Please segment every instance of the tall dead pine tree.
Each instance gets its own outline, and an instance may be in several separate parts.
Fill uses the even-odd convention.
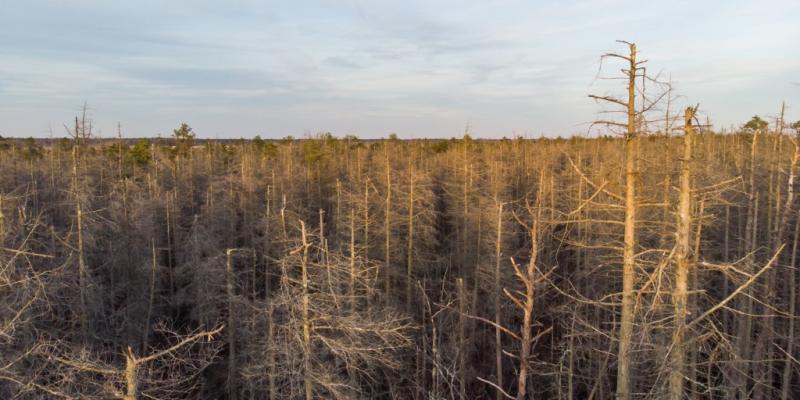
[[[691,181],[694,133],[694,129],[692,125],[695,109],[687,108],[685,112],[684,139],[684,146],[680,177],[680,189],[676,238],[676,252],[675,279],[673,292],[674,316],[675,324],[671,354],[671,363],[669,383],[669,397],[673,400],[678,400],[682,399],[685,365],[685,329],[688,299],[688,279],[691,266],[690,243],[690,237],[692,225],[692,204]]]
[[[629,399],[631,395],[631,378],[630,374],[631,352],[631,346],[633,330],[633,322],[635,267],[635,255],[636,239],[635,235],[636,203],[636,189],[638,146],[638,137],[635,130],[635,122],[636,118],[635,107],[636,51],[636,45],[630,43],[628,97],[627,107],[628,111],[627,132],[625,140],[626,186],[623,261],[623,295],[618,356],[617,395],[618,399]]]
[[[598,124],[625,128],[625,184],[626,188],[625,203],[623,256],[622,273],[623,282],[621,318],[619,332],[618,362],[616,395],[618,399],[627,400],[631,398],[631,355],[633,331],[635,294],[634,290],[635,276],[636,233],[636,214],[637,210],[636,189],[638,170],[638,163],[639,141],[636,127],[638,114],[635,107],[637,72],[642,68],[636,58],[636,43],[620,42],[627,44],[629,48],[629,55],[607,54],[603,56],[622,59],[628,63],[628,69],[624,71],[628,80],[627,95],[627,101],[608,96],[601,96],[589,95],[593,99],[625,107],[627,118],[627,124],[610,121],[597,121]],[[651,107],[652,105],[643,107],[642,112]]]
[[[386,190],[384,222],[385,235],[384,242],[384,272],[383,270],[385,288],[384,293],[387,303],[390,299],[391,281],[390,269],[391,259],[391,254],[390,250],[392,229],[391,230],[392,194],[391,165],[389,155],[388,142],[384,149],[385,153],[386,171]]]
[[[232,258],[233,253],[236,249],[226,249],[226,290],[228,309],[228,327],[227,331],[228,337],[228,395],[230,399],[237,399],[236,370],[236,357],[235,338],[236,332],[234,324],[235,323],[234,310],[234,280]]]
[[[77,242],[76,246],[78,255],[78,272],[80,305],[79,316],[81,335],[84,340],[89,336],[88,318],[88,298],[89,276],[87,269],[84,241],[84,214],[81,195],[80,173],[81,149],[86,140],[91,134],[91,125],[87,125],[87,120],[86,116],[87,106],[84,106],[81,118],[76,117],[75,121],[74,132],[67,131],[73,136],[72,161],[71,186],[73,201],[74,201],[76,234]]]
[[[301,277],[302,293],[302,314],[303,336],[303,349],[304,355],[303,359],[305,400],[311,400],[313,397],[313,389],[311,369],[311,341],[309,309],[308,273],[309,253],[310,243],[308,242],[306,228],[304,222],[300,221],[301,230],[302,246]]]
[[[532,336],[533,316],[535,301],[535,291],[537,280],[537,266],[540,244],[540,226],[544,179],[542,174],[539,183],[539,192],[537,196],[535,210],[528,210],[533,219],[531,225],[528,229],[531,242],[531,253],[527,268],[523,271],[512,261],[516,276],[524,286],[524,299],[520,299],[506,288],[505,293],[523,312],[523,322],[521,327],[519,361],[519,370],[517,394],[517,400],[523,400],[527,398],[527,381],[529,370],[529,358],[531,354],[531,347],[536,338]]]
[[[503,387],[503,365],[502,361],[503,353],[502,348],[501,309],[501,275],[502,233],[503,211],[504,202],[497,202],[498,206],[497,210],[498,214],[497,227],[496,250],[494,280],[494,289],[495,293],[494,297],[495,309],[494,321],[495,329],[495,351],[496,373],[496,381],[497,385],[501,390]],[[496,395],[497,400],[503,399],[502,394],[499,390]]]
[[[509,398],[520,400],[528,399],[528,377],[531,367],[532,345],[543,335],[550,331],[550,328],[542,330],[537,334],[533,335],[534,317],[534,308],[536,296],[536,287],[539,275],[537,266],[540,251],[542,232],[542,206],[544,191],[544,172],[542,172],[539,181],[539,188],[534,208],[528,205],[527,209],[532,223],[528,225],[517,218],[518,222],[523,225],[530,236],[531,244],[529,261],[524,269],[520,267],[512,256],[511,261],[515,276],[522,286],[521,290],[502,287],[499,279],[502,235],[502,215],[504,203],[498,202],[498,236],[496,244],[496,254],[497,258],[495,276],[496,294],[498,298],[494,300],[499,304],[501,292],[505,294],[522,313],[522,320],[518,331],[503,326],[500,319],[499,306],[496,306],[496,312],[495,321],[482,320],[495,326],[497,374],[496,382],[490,382],[479,377],[478,380],[488,384],[494,388],[498,399]],[[519,344],[519,352],[511,356],[519,361],[519,367],[517,371],[517,393],[515,398],[510,395],[503,389],[502,368],[502,354],[511,355],[501,348],[502,343],[500,339],[503,334],[510,336]]]
[[[785,400],[789,398],[792,370],[792,361],[796,358],[792,355],[795,343],[795,321],[791,318],[788,322],[787,342],[781,387],[781,399]],[[788,187],[787,199],[778,233],[778,242],[782,241],[783,231],[784,227],[792,210],[794,198],[795,173],[800,157],[800,136],[798,139],[793,141],[795,151],[789,168]],[[790,268],[786,274],[786,280],[789,291],[788,296],[789,310],[789,315],[793,317],[796,313],[796,272],[794,268]],[[800,217],[795,220],[794,238],[789,266],[795,267],[798,244],[800,233]]]
[[[747,287],[744,296],[740,297],[738,307],[744,314],[738,320],[736,341],[735,346],[738,360],[734,374],[732,387],[742,399],[750,396],[747,389],[747,383],[751,366],[749,362],[752,355],[751,346],[751,336],[753,321],[752,317],[754,308],[752,288]],[[754,252],[756,248],[757,235],[754,234],[757,226],[757,213],[758,199],[756,191],[755,174],[756,167],[757,145],[760,132],[757,128],[753,133],[750,154],[750,164],[748,184],[747,213],[745,224],[745,267],[747,273],[753,273],[755,268]]]
[[[409,155],[408,163],[409,179],[408,212],[407,234],[406,275],[406,306],[407,310],[411,310],[412,278],[413,274],[414,244],[414,216],[415,174],[414,173],[413,153]]]

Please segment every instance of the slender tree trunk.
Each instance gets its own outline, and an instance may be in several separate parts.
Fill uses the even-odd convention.
[[[334,231],[339,232],[341,228],[341,186],[341,182],[337,177],[336,182],[336,208],[334,221],[335,225]],[[340,241],[336,240],[337,249],[340,249],[341,243]]]
[[[266,356],[266,365],[267,385],[268,395],[270,400],[274,400],[277,394],[275,388],[275,377],[274,366],[275,358],[273,350],[274,331],[273,314],[274,307],[272,297],[272,283],[269,259],[270,241],[271,234],[270,225],[271,220],[272,186],[268,185],[266,191],[265,228],[264,259],[264,281],[265,291],[264,298],[267,305],[266,310],[266,346],[265,350]]]
[[[731,224],[730,217],[731,219],[730,204],[726,204],[725,207],[724,230],[723,245],[723,262],[730,262],[730,226]],[[730,291],[730,281],[726,275],[723,282],[723,292],[726,297]],[[727,313],[722,315],[723,321],[723,326],[729,326],[730,321],[729,314]]]
[[[81,335],[84,340],[88,339],[89,334],[88,319],[88,276],[85,255],[83,231],[83,217],[82,202],[79,195],[80,188],[79,185],[79,146],[77,140],[72,152],[73,158],[73,190],[77,235],[78,264],[80,300],[80,323]],[[77,122],[76,123],[76,136],[78,131]]]
[[[434,313],[429,309],[428,311],[431,327],[431,398],[439,398],[439,363],[438,334],[437,326]],[[430,308],[429,302],[425,298],[427,306]]]
[[[174,281],[174,276],[173,253],[172,246],[173,240],[172,236],[173,234],[170,209],[173,202],[172,192],[167,192],[166,195],[167,196],[165,208],[166,236],[166,242],[167,262],[169,293],[170,302],[174,301],[175,288]]]
[[[782,212],[780,205],[781,186],[776,177],[778,167],[780,162],[782,143],[782,133],[780,129],[782,123],[779,118],[777,125],[775,143],[769,155],[769,161],[770,173],[768,199],[767,205],[768,211],[768,221],[767,230],[769,234],[769,241],[774,252],[783,244],[783,238],[793,200],[794,165],[796,165],[796,157],[792,157],[792,164],[789,171],[788,190],[786,204]],[[758,344],[756,348],[760,350],[757,359],[760,361],[755,368],[756,379],[760,384],[756,385],[753,396],[754,400],[760,400],[771,397],[773,388],[772,375],[774,352],[773,348],[774,332],[774,319],[771,312],[767,311],[765,316],[761,322],[762,329],[758,337]],[[776,269],[770,269],[766,274],[764,293],[762,297],[765,305],[770,306],[776,304],[777,295],[776,290]],[[774,212],[770,198],[774,196],[776,198]],[[783,108],[780,115],[782,120]]]
[[[369,256],[369,183],[369,179],[367,178],[364,183],[364,198],[363,221],[363,234],[364,256],[365,262],[368,262]]]
[[[234,400],[238,397],[237,374],[236,349],[235,342],[236,336],[236,332],[234,312],[235,307],[234,300],[234,283],[233,262],[232,257],[235,250],[230,248],[226,250],[226,287],[228,311],[227,320],[228,352],[228,398]]]
[[[464,280],[461,278],[457,278],[457,289],[459,316],[458,321],[458,349],[457,347],[458,363],[459,385],[458,391],[460,400],[466,399],[466,353],[465,329],[466,301],[464,285]]]
[[[787,345],[784,362],[782,377],[781,400],[786,400],[790,399],[791,388],[792,368],[794,361],[794,346],[796,326],[793,318],[789,318],[787,322],[788,326]],[[789,316],[796,316],[797,306],[797,271],[796,273],[797,263],[798,243],[800,243],[800,218],[797,218],[795,222],[794,239],[790,261],[790,267],[787,272],[788,278],[787,285],[789,288]]]
[[[577,176],[576,193],[576,203],[578,208],[583,204],[584,198],[583,199],[584,194],[583,179]],[[583,266],[585,255],[583,246],[575,246],[575,264],[579,270]],[[583,239],[584,224],[581,222],[575,223],[576,236],[579,243],[582,243]],[[578,152],[576,156],[576,165],[580,167],[582,166],[582,153]],[[580,221],[583,215],[583,210],[579,208],[575,214],[575,218]],[[573,176],[578,174],[573,172]]]
[[[463,213],[462,238],[461,243],[463,243],[463,248],[462,255],[463,265],[467,264],[469,250],[472,247],[468,245],[469,241],[469,200],[470,186],[469,155],[468,150],[469,144],[465,134],[463,146],[463,157],[464,161],[463,170],[464,177],[463,182]]]
[[[357,297],[355,284],[357,271],[356,270],[356,258],[355,237],[356,233],[355,224],[355,208],[351,208],[350,219],[350,246],[349,244],[350,257],[349,286],[348,295],[350,299],[350,303],[351,311],[355,312],[357,301]]]
[[[149,291],[148,305],[145,320],[145,327],[142,333],[142,347],[140,350],[142,355],[147,352],[149,335],[150,335],[150,325],[154,303],[155,291],[155,284],[157,265],[157,256],[155,244],[155,240],[152,238],[151,243],[152,256],[151,263],[151,269]]]
[[[406,271],[406,290],[407,310],[411,309],[411,297],[413,285],[413,263],[414,241],[414,219],[415,187],[414,165],[413,164],[412,156],[409,156],[409,178],[410,184],[408,206],[408,217],[407,226],[408,230],[407,235],[407,252],[406,256],[407,260]]]
[[[753,304],[751,288],[747,288],[739,299],[740,304],[738,308],[745,314],[738,317],[736,346],[738,362],[735,371],[735,387],[739,398],[744,399],[748,397],[747,384],[750,367]],[[748,202],[745,226],[745,267],[747,273],[754,273],[754,265],[753,252],[755,248],[756,239],[755,230],[757,214],[757,198],[755,186],[755,176],[757,145],[759,132],[755,131],[751,144],[750,167],[748,185]]]
[[[637,206],[636,193],[638,146],[638,135],[636,131],[635,90],[635,83],[637,67],[636,60],[636,44],[630,44],[627,114],[628,112],[627,132],[625,140],[626,189],[623,255],[623,276],[622,309],[619,338],[617,380],[616,397],[621,400],[630,400],[632,393],[631,362],[631,351],[633,331],[634,309],[634,300],[636,237],[636,218]]]
[[[118,122],[118,130],[117,153],[117,158],[118,180],[122,182],[123,172],[123,165],[122,161],[123,157],[122,146],[121,127],[121,123]]]
[[[568,361],[569,365],[568,374],[568,384],[567,400],[574,400],[574,386],[575,366],[574,359],[575,361],[574,352],[575,348],[574,345],[574,341],[575,331],[574,327],[575,323],[575,315],[573,312],[570,328],[570,334],[568,342],[568,347],[569,357]]]
[[[5,233],[5,216],[3,212],[3,195],[4,194],[0,193],[0,247],[4,247]]]
[[[692,123],[695,111],[691,108],[687,108],[685,115],[684,138],[684,149],[681,167],[676,248],[675,280],[673,293],[674,315],[675,324],[671,354],[672,362],[669,379],[669,397],[673,400],[679,400],[683,398],[683,384],[684,380],[686,347],[684,342],[688,297],[688,281],[689,271],[692,267],[690,252],[690,239],[692,224],[691,210],[692,206],[691,179],[692,169],[694,130]]]
[[[384,294],[386,302],[389,303],[391,291],[391,254],[390,249],[392,231],[391,226],[392,189],[391,170],[388,147],[388,144],[386,148],[386,189],[385,210],[384,231],[385,229],[384,258]]]
[[[529,371],[529,361],[532,339],[533,314],[535,302],[535,290],[538,255],[539,253],[539,227],[541,216],[541,206],[543,190],[542,186],[544,180],[540,179],[539,195],[537,197],[537,204],[532,225],[529,232],[531,241],[531,253],[529,262],[524,276],[520,276],[525,288],[525,301],[523,305],[523,323],[521,329],[521,338],[519,360],[519,368],[517,394],[517,400],[523,400],[527,399],[527,379]]]
[[[497,202],[498,217],[497,218],[497,232],[495,248],[494,294],[495,341],[495,363],[496,383],[498,387],[503,388],[502,340],[501,321],[501,258],[502,225],[503,209],[504,203]],[[500,400],[504,398],[500,391],[496,391],[496,399]]]
[[[480,272],[481,268],[481,262],[482,228],[483,216],[481,211],[476,214],[478,219],[477,223],[475,249],[475,261],[473,277],[474,283],[472,292],[472,302],[471,309],[473,313],[477,315],[479,289],[481,285],[481,276]],[[480,210],[480,198],[478,198],[478,204],[477,209]]]
[[[427,361],[428,337],[427,332],[426,305],[424,280],[422,283],[418,281],[420,298],[420,308],[419,312],[421,325],[420,330],[421,342],[416,354],[416,378],[418,382],[416,386],[416,398],[421,400],[425,398],[427,391],[427,387],[426,383],[427,377],[426,371]]]
[[[800,236],[800,217],[797,217],[795,223],[794,242],[792,246],[792,251],[789,268],[787,269],[786,284],[789,290],[788,298],[789,306],[788,333],[786,355],[784,366],[784,375],[782,381],[782,385],[781,396],[782,400],[787,399],[790,390],[791,362],[791,357],[793,357],[795,329],[794,319],[796,308],[796,263],[795,265],[798,243]],[[782,246],[784,233],[794,206],[794,190],[797,164],[800,162],[800,142],[794,142],[795,150],[789,168],[789,173],[787,185],[787,195],[786,202],[783,208],[776,234],[775,246]]]
[[[689,286],[695,288],[699,288],[698,275],[698,270],[695,268],[696,262],[701,256],[701,245],[703,222],[705,211],[705,205],[706,199],[705,195],[701,195],[698,207],[696,222],[696,229],[694,235],[694,249],[690,261],[692,263],[689,269]],[[697,359],[699,352],[696,346],[688,346],[689,365],[690,365],[686,374],[686,378],[690,392],[696,393],[698,366]],[[691,298],[687,298],[687,309],[689,314],[696,314],[697,301]]]
[[[303,248],[301,266],[302,304],[303,342],[303,349],[304,355],[303,359],[305,400],[309,400],[313,399],[313,386],[311,370],[311,331],[309,310],[308,269],[309,245],[305,224],[300,220],[301,228],[301,235]]]

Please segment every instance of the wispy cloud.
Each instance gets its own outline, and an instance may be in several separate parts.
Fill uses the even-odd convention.
[[[601,53],[617,49],[614,39],[637,40],[652,69],[668,72],[689,102],[701,101],[722,125],[740,122],[751,114],[769,112],[782,100],[800,104],[800,90],[788,82],[797,81],[800,4],[793,0],[639,3],[631,0],[499,1],[348,1],[314,0],[295,2],[236,0],[225,2],[205,0],[114,2],[96,0],[35,0],[5,4],[0,20],[0,134],[37,135],[69,118],[85,100],[94,106],[96,125],[109,131],[120,120],[130,134],[145,135],[167,132],[181,119],[190,122],[201,135],[294,135],[321,130],[371,136],[395,132],[408,136],[457,135],[468,121],[478,134],[498,137],[516,132],[574,134],[600,110],[584,95],[613,88],[593,81]]]

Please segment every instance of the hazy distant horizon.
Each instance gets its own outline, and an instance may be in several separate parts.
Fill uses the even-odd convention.
[[[607,82],[595,80],[602,53],[626,50],[614,40],[636,41],[651,71],[673,79],[680,105],[699,103],[718,129],[739,125],[754,115],[774,116],[786,100],[788,121],[800,120],[800,23],[800,1],[636,2],[624,0],[528,2],[524,1],[408,3],[341,1],[264,2],[242,1],[105,2],[97,0],[35,0],[6,4],[0,18],[0,135],[12,137],[59,137],[86,101],[98,135],[114,138],[119,122],[125,137],[167,137],[182,121],[190,124],[200,138],[275,138],[329,132],[339,137],[350,134],[363,138],[381,138],[395,132],[400,138],[459,138],[468,124],[473,137],[484,138],[586,135],[588,124],[603,109],[585,95],[621,93]],[[619,64],[608,63],[605,73],[616,71]]]

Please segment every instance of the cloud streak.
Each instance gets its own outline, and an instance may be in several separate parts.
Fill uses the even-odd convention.
[[[800,104],[800,90],[789,83],[797,80],[800,5],[795,1],[735,1],[635,3],[629,0],[577,1],[449,1],[371,2],[322,0],[297,2],[150,0],[133,3],[92,0],[35,0],[7,4],[0,18],[0,120],[0,135],[46,135],[47,125],[60,126],[85,100],[93,107],[96,125],[110,132],[119,120],[130,137],[169,132],[179,121],[188,121],[203,136],[286,136],[322,130],[377,138],[393,131],[403,136],[455,136],[469,123],[479,136],[500,137],[517,133],[565,135],[582,132],[599,110],[585,95],[607,89],[602,83],[591,86],[602,52],[616,49],[614,39],[636,40],[654,69],[670,74],[688,102],[701,102],[720,125],[738,124],[752,114],[772,112],[781,100]]]

